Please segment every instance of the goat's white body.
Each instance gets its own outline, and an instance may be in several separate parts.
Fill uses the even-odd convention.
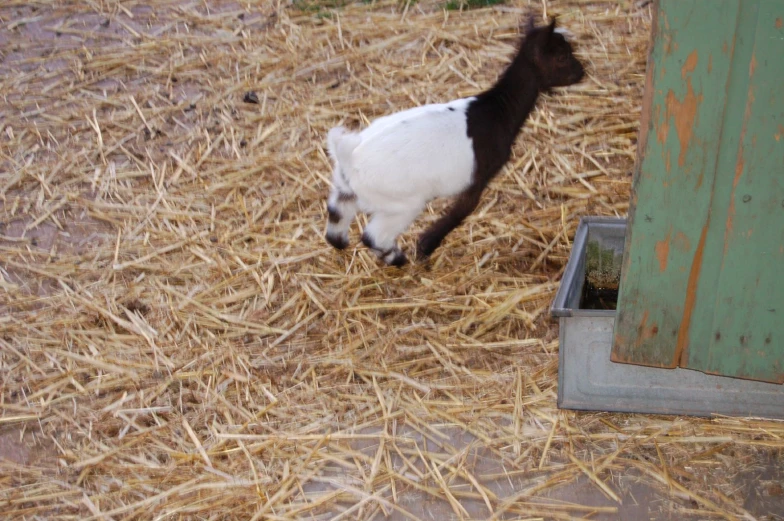
[[[339,127],[331,131],[328,139],[330,152],[336,162],[334,177],[338,188],[355,194],[358,208],[367,213],[418,214],[429,200],[439,197],[450,197],[462,192],[471,184],[475,163],[472,141],[468,136],[466,111],[473,98],[464,98],[446,103],[421,106],[377,119],[360,133],[350,133]]]

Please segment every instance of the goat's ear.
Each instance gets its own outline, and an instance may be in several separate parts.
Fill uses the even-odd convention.
[[[557,17],[553,15],[552,20],[547,29],[548,36],[552,35],[556,27],[557,23]]]
[[[525,31],[524,31],[526,35],[530,35],[535,29],[536,27],[535,22],[536,18],[535,14],[530,14],[525,24]]]

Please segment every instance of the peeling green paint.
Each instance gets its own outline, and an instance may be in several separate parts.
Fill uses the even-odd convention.
[[[784,383],[784,138],[784,66],[784,29],[771,21],[784,17],[784,3],[777,0],[693,0],[660,0],[655,17],[641,133],[618,305],[613,360],[659,367],[688,367],[710,373]]]

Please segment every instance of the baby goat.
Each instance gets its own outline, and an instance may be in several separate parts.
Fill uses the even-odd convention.
[[[531,17],[514,59],[492,88],[475,96],[456,100],[443,104],[432,104],[407,110],[377,119],[361,133],[350,132],[342,127],[331,128],[327,137],[327,149],[334,162],[333,187],[328,199],[327,241],[336,248],[343,249],[349,244],[348,229],[358,210],[372,215],[361,241],[389,265],[402,266],[407,262],[406,256],[397,245],[397,236],[408,228],[430,200],[439,197],[457,196],[451,208],[420,236],[417,248],[418,258],[428,258],[448,234],[476,209],[484,189],[509,159],[514,141],[535,103],[540,92],[577,83],[583,78],[584,70],[554,20],[548,26],[536,27]]]

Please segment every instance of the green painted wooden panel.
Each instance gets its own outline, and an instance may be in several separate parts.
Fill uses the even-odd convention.
[[[638,158],[635,175],[613,347],[613,360],[659,367],[686,367],[716,374],[784,383],[784,125],[784,2],[777,0],[660,0],[655,17]]]

